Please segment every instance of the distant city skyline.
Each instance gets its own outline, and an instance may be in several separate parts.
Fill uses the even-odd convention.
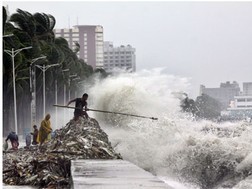
[[[117,46],[124,44],[131,44],[136,50],[136,67],[137,71],[144,69],[152,69],[158,67],[165,67],[164,73],[190,78],[191,88],[188,92],[193,98],[199,95],[199,86],[202,84],[208,87],[218,87],[220,83],[228,81],[232,82],[237,81],[242,88],[242,82],[248,82],[252,81],[251,71],[252,69],[252,2],[149,2],[105,2],[65,1],[61,2],[45,1],[40,1],[36,2],[30,1],[24,2],[7,1],[2,4],[8,6],[10,14],[13,14],[17,8],[27,11],[31,13],[40,12],[53,15],[56,19],[56,24],[55,28],[68,28],[74,25],[101,25],[104,29],[104,41],[111,41]]]

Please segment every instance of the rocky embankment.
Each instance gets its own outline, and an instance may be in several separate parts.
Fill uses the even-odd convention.
[[[3,182],[8,185],[30,185],[37,186],[41,188],[70,188],[70,160],[79,159],[122,159],[121,155],[115,152],[110,143],[107,135],[100,127],[98,122],[94,119],[87,120],[81,117],[78,121],[71,120],[66,126],[61,129],[55,131],[55,137],[43,145],[41,149],[39,150],[38,146],[32,146],[28,149],[22,148],[17,151],[8,150],[3,153]]]

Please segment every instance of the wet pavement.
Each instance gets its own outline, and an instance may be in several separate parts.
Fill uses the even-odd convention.
[[[72,160],[71,162],[72,188],[75,189],[126,189],[169,189],[173,189],[172,188],[156,177],[150,173],[146,171],[127,161],[121,160]]]

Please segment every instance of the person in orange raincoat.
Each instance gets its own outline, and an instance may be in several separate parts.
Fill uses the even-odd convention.
[[[44,120],[42,120],[41,125],[39,129],[37,138],[37,142],[40,143],[40,146],[47,140],[48,136],[52,131],[50,120],[50,116],[51,118],[50,114],[48,114],[46,115]]]

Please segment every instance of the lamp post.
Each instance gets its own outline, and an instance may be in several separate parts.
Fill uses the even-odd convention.
[[[72,80],[72,81],[79,80],[80,80],[80,77],[79,76],[73,79]],[[75,99],[77,96],[77,91],[75,89]]]
[[[45,99],[46,101],[45,96],[45,74],[46,70],[50,68],[50,67],[59,66],[59,64],[53,64],[49,65],[46,66],[44,64],[43,66],[37,65],[34,66],[38,67],[42,72],[43,70],[43,114],[45,118]]]
[[[4,35],[3,38],[7,37],[11,37],[15,35],[13,34],[6,34],[8,35]]]
[[[32,98],[31,103],[31,125],[34,125],[36,122],[36,79],[35,70],[33,68],[33,64],[38,60],[47,58],[45,57],[47,56],[42,56],[31,60],[30,69],[30,90]]]
[[[78,75],[76,74],[72,74],[74,75],[69,75],[68,81],[69,87],[69,93],[68,98],[69,96],[69,102],[71,100],[70,97],[71,94],[70,87],[71,82],[70,84],[71,81],[71,78],[76,77]]]
[[[64,90],[63,88],[64,92],[63,90],[64,96],[63,101],[64,99],[64,105],[66,102],[66,85],[64,81]],[[65,109],[65,107],[63,111],[64,111],[64,116],[63,120],[65,124],[65,111],[66,113]],[[64,75],[64,72],[70,71],[68,70],[70,69],[66,69],[62,70],[63,73]]]
[[[14,121],[15,127],[15,131],[18,135],[17,120],[17,110],[16,97],[16,93],[15,78],[15,62],[14,60],[15,56],[23,50],[32,48],[32,46],[28,46],[30,47],[25,47],[20,49],[14,50],[14,49],[13,47],[11,51],[9,50],[4,50],[4,52],[5,52],[12,57],[12,61],[13,73],[13,86],[14,102]]]
[[[78,75],[76,74],[71,74],[73,75],[69,75],[68,81],[69,89],[68,94],[69,92],[68,97],[68,101],[72,100],[70,99],[71,95],[70,85],[71,83],[71,78],[75,77]],[[70,109],[68,112],[70,118]]]

